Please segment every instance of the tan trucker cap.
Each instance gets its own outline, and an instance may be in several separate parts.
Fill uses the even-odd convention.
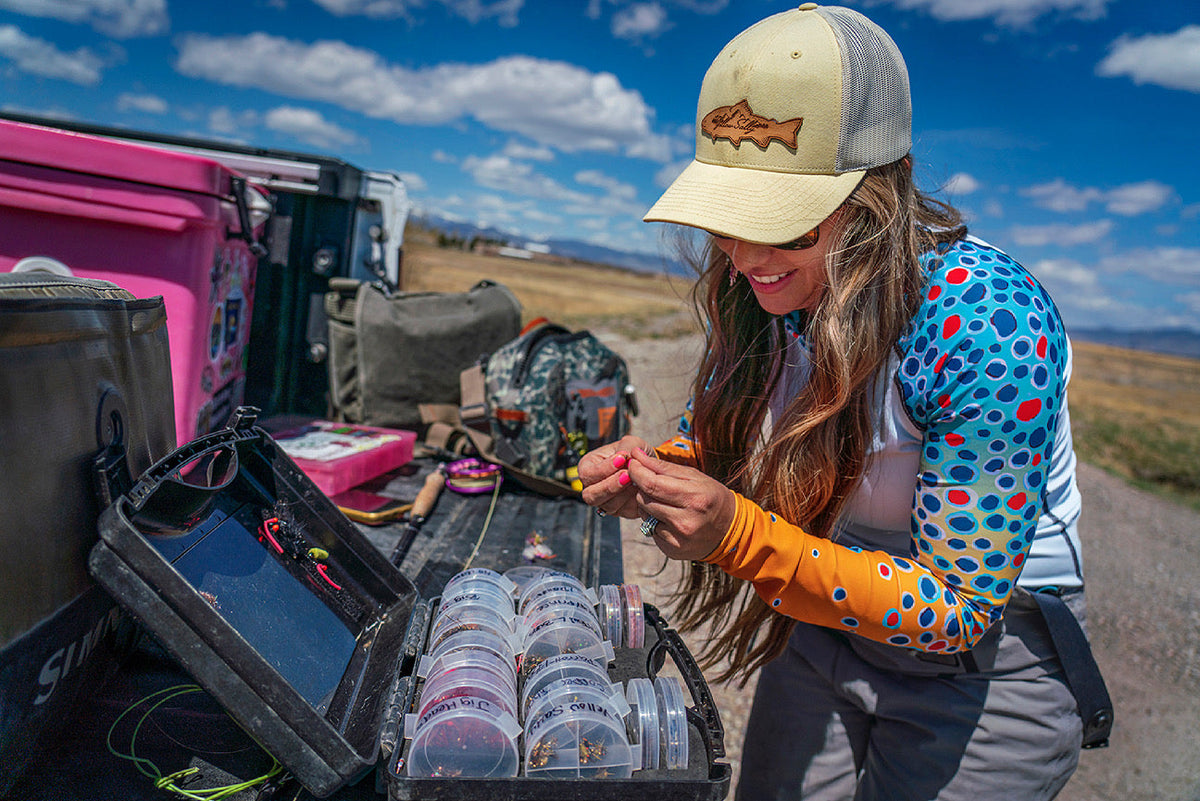
[[[911,106],[907,68],[896,44],[882,29],[858,12],[848,8],[805,3],[797,8],[768,17],[739,34],[716,57],[703,79],[697,111],[695,158],[645,215],[644,221],[676,223],[751,242],[777,244],[794,240],[820,224],[854,191],[867,169],[903,158],[911,149]]]

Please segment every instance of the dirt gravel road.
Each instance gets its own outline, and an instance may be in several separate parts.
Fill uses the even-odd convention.
[[[1068,801],[1200,801],[1200,514],[1136,490],[1090,465],[1080,465],[1078,476],[1085,504],[1081,526],[1088,591],[1088,627],[1097,659],[1103,669],[1116,710],[1116,723],[1110,747],[1082,752],[1078,771],[1058,799]],[[701,347],[699,337],[633,340],[600,331],[596,332],[629,361],[641,408],[635,431],[650,441],[660,441],[673,433]],[[627,581],[641,583],[646,598],[670,613],[661,600],[676,574],[660,554],[627,520],[623,530]],[[726,731],[726,744],[736,783],[741,737],[754,687],[741,691],[734,687],[713,687]]]

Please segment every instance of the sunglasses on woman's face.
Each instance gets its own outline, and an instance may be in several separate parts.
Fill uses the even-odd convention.
[[[818,226],[807,233],[796,239],[785,243],[768,246],[774,249],[785,251],[795,251],[807,249],[816,245],[819,240],[820,231]],[[732,238],[709,232],[711,236],[719,240],[730,241]]]
[[[775,250],[794,251],[808,249],[818,244],[820,231],[819,226],[796,239],[789,242],[772,246]]]

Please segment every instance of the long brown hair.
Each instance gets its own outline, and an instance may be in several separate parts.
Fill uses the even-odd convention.
[[[698,314],[707,322],[707,345],[693,389],[693,434],[700,448],[701,470],[814,535],[830,538],[847,499],[861,477],[873,429],[870,394],[877,375],[918,308],[924,278],[918,259],[921,252],[959,240],[967,231],[957,210],[919,191],[912,179],[911,160],[907,158],[870,170],[841,209],[836,222],[821,231],[836,238],[826,262],[826,290],[817,308],[801,318],[811,361],[809,380],[776,421],[767,442],[758,442],[769,401],[781,374],[781,353],[785,346],[783,319],[762,310],[746,280],[728,287],[729,258],[710,243],[701,256],[701,274],[691,295]],[[743,685],[755,669],[781,653],[796,622],[773,611],[748,585],[707,563],[690,563],[673,601],[680,629],[708,633],[698,657],[703,668],[723,665],[718,682],[741,675]]]

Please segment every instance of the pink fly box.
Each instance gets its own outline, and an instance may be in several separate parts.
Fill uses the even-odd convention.
[[[327,496],[333,496],[405,464],[413,458],[416,433],[411,431],[318,420],[277,433],[274,437],[279,446]]]
[[[224,426],[231,413],[244,399],[246,350],[249,340],[258,256],[248,240],[255,239],[270,203],[262,193],[243,184],[241,176],[221,164],[203,157],[0,119],[0,270],[11,271],[27,259],[58,262],[77,277],[108,280],[140,298],[162,296],[166,307],[177,443],[181,444]]]

